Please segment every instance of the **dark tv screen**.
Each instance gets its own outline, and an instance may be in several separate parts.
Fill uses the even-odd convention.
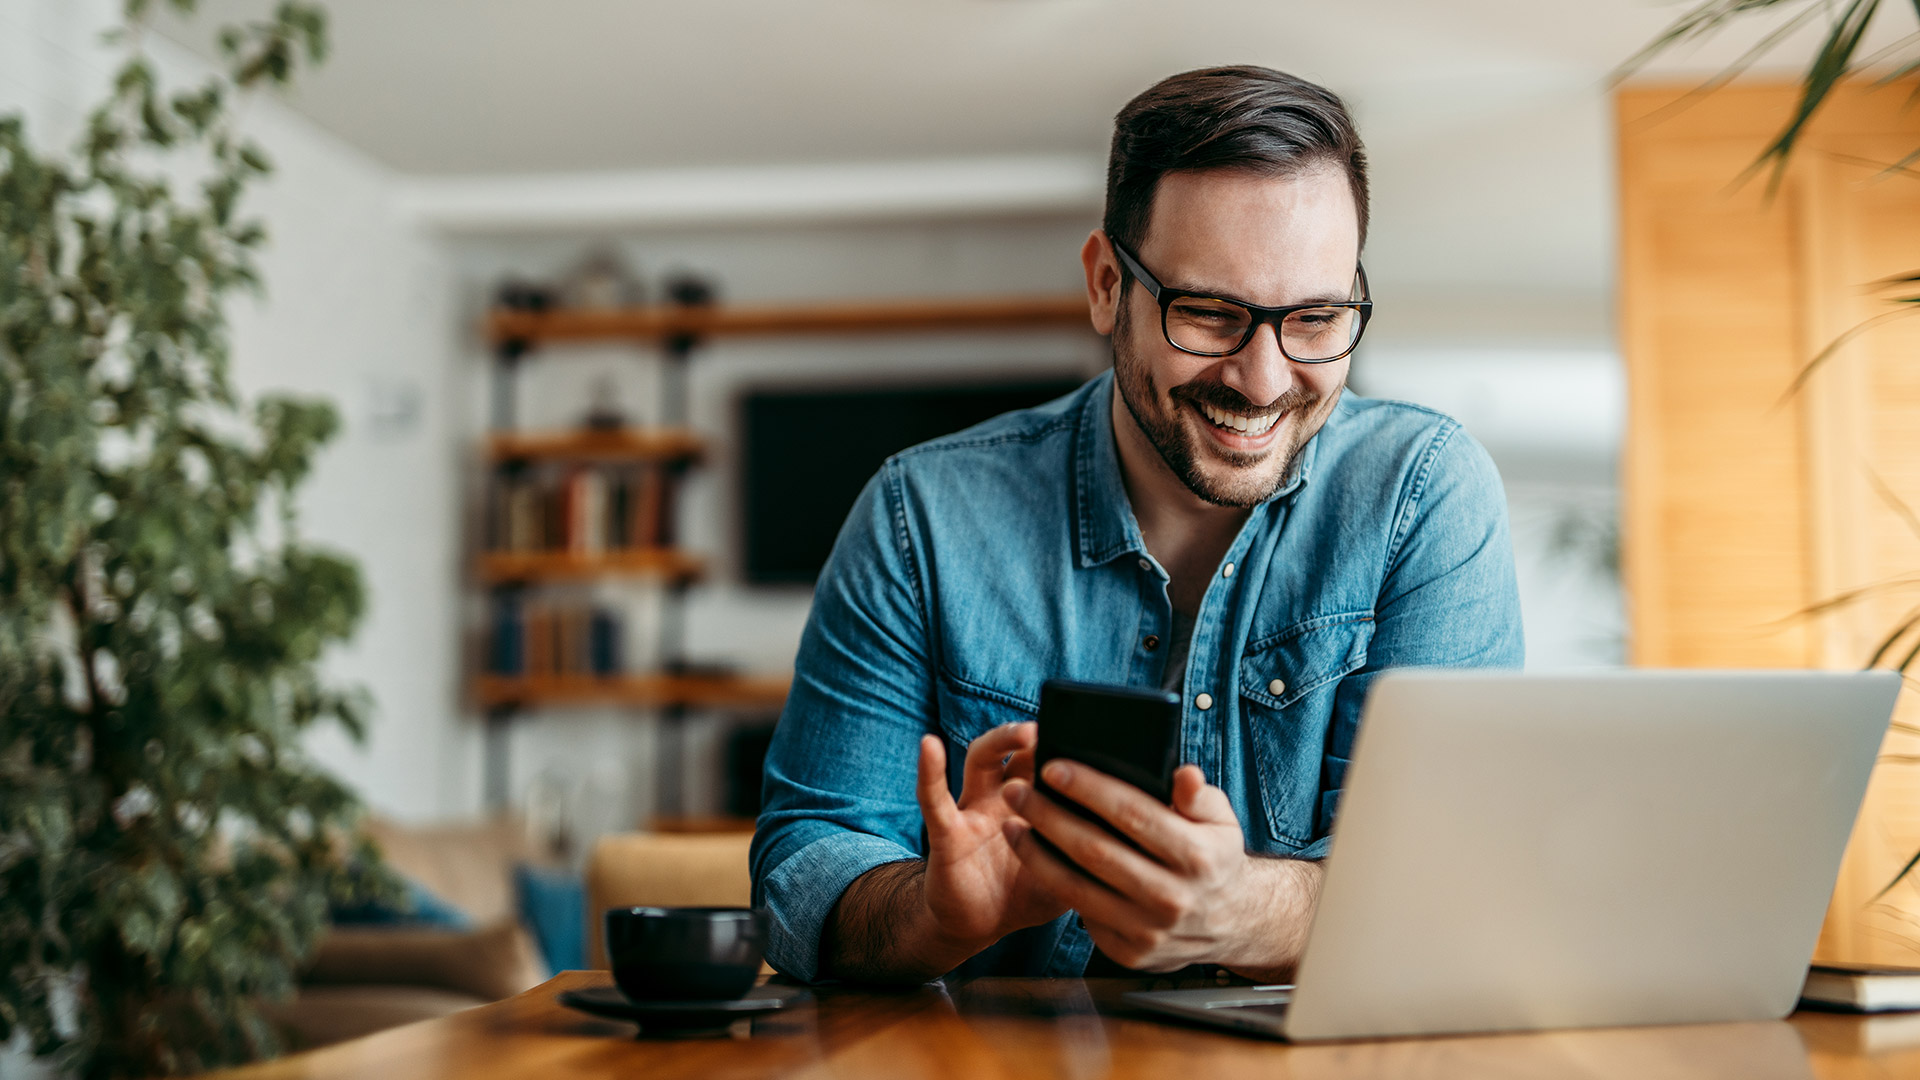
[[[755,584],[812,584],[822,569],[842,525],[864,485],[891,454],[1004,413],[1050,401],[1082,385],[1079,378],[1051,378],[1046,380],[844,386],[758,390],[742,395],[742,499],[744,523],[745,577]]]

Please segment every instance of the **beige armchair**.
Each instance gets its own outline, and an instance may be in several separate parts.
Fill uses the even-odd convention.
[[[752,898],[747,856],[753,833],[744,831],[700,833],[633,833],[604,836],[596,843],[589,860],[585,881],[588,962],[601,969],[608,965],[603,946],[603,913],[607,908],[633,906],[749,906]]]

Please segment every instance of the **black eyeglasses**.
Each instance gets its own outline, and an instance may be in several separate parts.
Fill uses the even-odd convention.
[[[1326,363],[1345,357],[1356,347],[1373,308],[1369,299],[1275,307],[1265,307],[1188,291],[1165,288],[1119,241],[1111,242],[1123,264],[1161,306],[1163,333],[1170,346],[1190,354],[1211,357],[1230,356],[1245,347],[1263,323],[1273,322],[1282,353],[1290,360],[1302,363]],[[1369,295],[1365,269],[1357,267],[1354,293],[1361,298]]]

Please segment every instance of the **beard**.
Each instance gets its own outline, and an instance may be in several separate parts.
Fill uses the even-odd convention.
[[[1189,382],[1168,389],[1163,398],[1147,362],[1133,350],[1124,299],[1112,338],[1116,383],[1124,406],[1170,470],[1197,497],[1211,505],[1250,508],[1272,497],[1285,485],[1299,451],[1324,422],[1323,395],[1296,384],[1269,405],[1257,406],[1236,390],[1217,382]],[[1209,423],[1197,409],[1185,408],[1183,402],[1208,405],[1252,420],[1286,413],[1276,423],[1289,425],[1270,448],[1255,452],[1232,451],[1206,441],[1188,426],[1183,414],[1192,414],[1202,423]]]

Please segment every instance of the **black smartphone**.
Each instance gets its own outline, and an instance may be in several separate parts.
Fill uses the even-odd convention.
[[[1133,842],[1100,817],[1050,788],[1038,774],[1054,757],[1079,762],[1138,787],[1163,803],[1171,803],[1173,778],[1180,754],[1180,698],[1173,692],[1050,679],[1042,686],[1035,757],[1036,786],[1053,800],[1099,824],[1127,842]],[[1052,848],[1037,832],[1034,838]]]

